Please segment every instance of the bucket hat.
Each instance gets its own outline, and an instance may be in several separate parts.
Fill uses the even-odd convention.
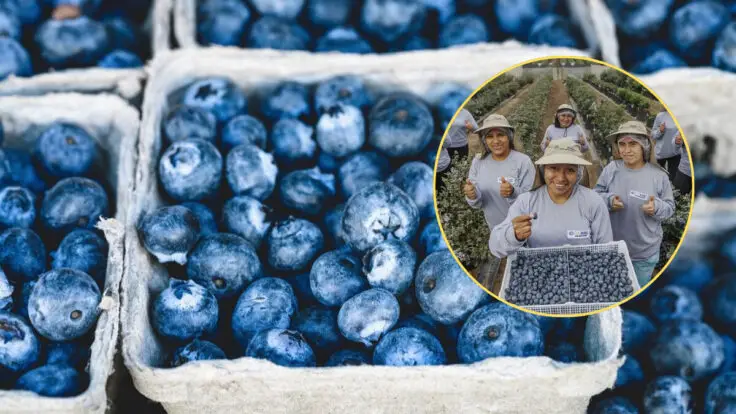
[[[611,145],[613,145],[617,136],[624,134],[633,134],[642,135],[648,138],[649,134],[649,131],[643,123],[639,121],[627,121],[619,126],[616,132],[609,134],[606,138]]]
[[[510,125],[508,121],[503,115],[495,114],[491,114],[486,117],[482,122],[479,128],[477,128],[474,132],[478,134],[482,131],[493,128],[509,128],[514,134],[515,129]]]
[[[580,149],[580,145],[571,139],[558,139],[550,142],[543,155],[535,164],[540,165],[557,164],[592,165],[592,163],[584,159]]]
[[[562,104],[557,108],[556,113],[558,113],[565,110],[573,112],[573,114],[577,115],[575,110],[571,105],[567,104]]]

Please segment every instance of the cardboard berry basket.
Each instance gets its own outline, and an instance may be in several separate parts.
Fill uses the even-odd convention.
[[[621,311],[615,309],[588,318],[585,336],[586,363],[563,364],[546,357],[491,359],[471,365],[404,367],[285,368],[264,360],[243,357],[233,360],[198,361],[175,368],[164,368],[167,352],[149,323],[149,304],[152,298],[167,286],[169,278],[165,269],[143,247],[134,226],[142,215],[162,205],[156,177],[158,158],[162,149],[161,122],[170,107],[169,98],[195,79],[210,76],[227,76],[245,91],[251,103],[262,88],[287,80],[313,84],[340,74],[360,75],[374,91],[407,90],[431,100],[431,87],[446,82],[460,83],[474,89],[501,70],[532,57],[575,52],[544,48],[534,49],[515,45],[485,46],[468,49],[381,56],[334,56],[243,51],[232,48],[182,49],[153,62],[144,102],[134,200],[127,219],[125,273],[123,288],[122,334],[124,360],[137,389],[149,399],[160,402],[169,413],[228,413],[245,411],[256,413],[415,413],[419,412],[548,413],[581,413],[585,411],[589,398],[613,385],[618,367],[624,362],[617,357],[621,344]]]
[[[68,398],[56,398],[42,397],[27,391],[0,391],[0,413],[105,413],[111,405],[116,388],[113,363],[117,348],[119,329],[120,301],[119,292],[123,271],[124,239],[124,222],[133,187],[133,174],[136,156],[135,151],[139,122],[139,113],[119,97],[111,95],[88,96],[79,94],[66,93],[34,97],[0,97],[0,120],[5,131],[4,147],[17,148],[32,148],[38,130],[55,121],[61,121],[73,123],[81,127],[97,140],[106,160],[97,167],[105,168],[104,187],[112,190],[107,193],[116,216],[102,218],[97,227],[102,230],[109,247],[105,282],[100,305],[101,312],[95,328],[90,359],[86,368],[90,378],[89,387],[80,395]]]
[[[174,2],[173,7],[172,29],[175,39],[181,48],[204,47],[198,43],[197,28],[197,10],[198,0],[165,0]],[[591,56],[595,56],[600,48],[595,29],[591,20],[586,0],[564,0],[571,21],[579,26],[580,31],[586,44],[584,51]],[[251,23],[255,20],[253,9],[251,6]],[[353,2],[356,8],[360,6],[357,2]],[[341,54],[332,52],[326,54]],[[496,41],[491,44],[498,44]],[[492,10],[487,12],[492,14]]]

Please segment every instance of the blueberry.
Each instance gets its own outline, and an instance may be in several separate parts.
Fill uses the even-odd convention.
[[[460,15],[452,17],[442,28],[439,39],[439,44],[441,48],[445,48],[453,46],[488,42],[491,39],[485,22],[477,15],[467,14],[469,15]]]
[[[335,195],[335,179],[333,174],[323,174],[317,167],[306,170],[299,170],[288,173],[281,178],[279,190],[280,199],[284,206],[297,212],[306,215],[315,215],[319,214]]]
[[[541,355],[544,347],[542,333],[537,319],[532,315],[512,308],[502,303],[494,302],[475,310],[467,319],[458,337],[457,349],[459,360],[464,363],[472,363],[494,357],[528,357]]]
[[[175,350],[171,362],[171,367],[177,367],[192,362],[197,361],[208,360],[227,359],[225,352],[218,346],[211,342],[203,340],[195,339],[195,340],[186,345]]]
[[[17,380],[15,388],[21,390],[27,390],[46,397],[70,397],[78,395],[82,393],[86,385],[82,374],[74,368],[63,365],[45,365],[27,372]]]
[[[166,339],[176,342],[187,342],[215,332],[217,327],[219,312],[217,301],[214,295],[203,287],[190,280],[186,281],[171,279],[168,287],[161,292],[154,300],[151,318],[153,327],[159,335]]]
[[[398,321],[400,311],[398,302],[395,296],[386,290],[374,288],[361,292],[345,302],[341,307],[338,316],[338,325],[341,332],[348,340],[361,343],[368,347],[375,345]]]
[[[631,72],[637,74],[648,74],[669,68],[678,68],[687,66],[687,63],[675,54],[666,49],[659,49],[654,51],[644,59],[634,64],[631,69]]]
[[[12,228],[0,233],[0,264],[5,272],[10,281],[18,283],[37,279],[40,274],[46,269],[46,249],[40,237],[30,229]]]
[[[200,235],[205,236],[217,233],[218,232],[217,225],[214,214],[208,207],[200,203],[194,202],[185,202],[180,205],[192,211],[196,217],[200,227]]]
[[[180,206],[167,206],[159,208],[153,212],[144,216],[138,227],[143,244],[147,251],[156,257],[160,263],[175,262],[183,266],[186,262],[188,253],[196,244],[200,236],[200,226],[196,215],[186,207]]]
[[[63,238],[57,250],[51,253],[52,260],[51,269],[69,268],[78,270],[87,273],[97,282],[98,286],[104,286],[107,265],[108,245],[104,238],[92,231],[84,229],[79,229],[73,231]]]
[[[417,271],[415,281],[415,293],[422,310],[436,321],[445,324],[453,324],[464,320],[476,309],[486,303],[491,298],[471,278],[467,276],[457,264],[449,250],[444,250],[427,256],[421,263]]]
[[[11,283],[10,283],[1,267],[0,270],[0,311],[6,311],[10,312],[13,306],[13,299],[12,295],[15,289]]]
[[[663,322],[678,319],[684,319],[701,320],[703,315],[703,308],[696,294],[689,289],[670,285],[663,287],[655,292],[652,297],[650,302],[651,312],[654,318],[659,322]]]
[[[395,325],[394,330],[405,327],[410,327],[423,330],[438,338],[441,336],[440,324],[435,321],[428,315],[424,313],[418,313],[406,318],[400,319],[398,323]],[[447,327],[444,324],[443,327]]]
[[[706,287],[702,295],[707,298],[705,303],[709,317],[715,321],[719,326],[731,333],[736,333],[736,279],[729,277],[724,277],[715,280]]]
[[[412,198],[419,211],[422,219],[434,217],[433,182],[433,170],[423,162],[413,161],[404,164],[390,176],[387,182],[396,186]]]
[[[371,365],[372,361],[372,357],[365,351],[349,349],[343,349],[330,356],[325,365],[327,367],[350,366]]]
[[[708,385],[705,397],[704,408],[705,414],[711,414],[731,412],[736,408],[736,372],[729,372],[721,375],[716,378]]]
[[[723,341],[709,326],[699,321],[685,320],[674,320],[661,325],[656,338],[650,349],[650,355],[657,373],[664,375],[678,375],[689,381],[697,380],[714,373],[719,369],[724,360],[724,353]]]
[[[264,15],[269,15],[281,18],[287,20],[294,20],[301,11],[304,6],[305,0],[251,0],[250,2],[259,14]]]
[[[424,255],[428,255],[448,248],[443,238],[437,220],[430,220],[425,226],[420,235],[420,244],[423,250]]]
[[[42,3],[35,0],[26,1],[18,0],[0,0],[0,8],[5,9],[20,19],[21,23],[27,25],[31,25],[37,23],[42,16]]]
[[[160,182],[168,195],[178,201],[198,201],[208,199],[214,196],[218,190],[222,178],[223,160],[221,155],[214,145],[202,139],[183,139],[175,142],[164,152],[159,161],[158,170]]]
[[[347,20],[354,5],[355,1],[335,0],[308,0],[306,7],[306,14],[310,22],[317,26],[325,28],[331,28],[343,25]]]
[[[416,156],[424,149],[431,140],[434,129],[434,123],[431,112],[425,103],[411,93],[400,92],[390,94],[379,100],[371,110],[369,117],[369,134],[368,143],[390,157],[399,157]]]
[[[98,153],[96,142],[85,130],[74,124],[60,122],[49,125],[38,137],[35,146],[35,154],[43,168],[51,175],[57,177],[68,177],[85,175],[90,171]]]
[[[698,61],[706,57],[710,59],[706,54],[711,52],[716,38],[730,21],[730,14],[725,6],[714,1],[708,0],[696,0],[677,9],[673,14],[669,29],[670,41],[683,57]]]
[[[98,62],[98,66],[102,68],[113,69],[140,68],[144,66],[143,61],[134,53],[126,50],[116,49],[106,55]]]
[[[264,16],[255,22],[252,27],[248,38],[247,47],[256,49],[260,48],[280,50],[307,50],[310,39],[309,34],[300,26],[295,23],[284,20],[271,16]]]
[[[265,96],[262,102],[262,113],[269,119],[274,122],[283,119],[301,119],[309,116],[311,112],[311,108],[309,100],[309,93],[307,87],[297,82],[285,82],[276,86],[276,88]]]
[[[528,40],[530,44],[540,44],[558,47],[563,47],[581,49],[581,43],[575,34],[575,30],[570,22],[565,18],[561,16],[553,14],[545,14],[536,20],[530,30]]]
[[[226,202],[223,208],[222,219],[223,225],[227,231],[238,235],[242,237],[250,243],[255,249],[259,248],[263,239],[270,228],[272,223],[272,210],[268,207],[256,199],[246,196],[236,196]]]
[[[38,361],[40,357],[40,345],[39,341],[30,325],[20,317],[4,311],[0,311],[0,352],[0,367],[13,373],[21,373],[26,371]]]
[[[50,230],[56,232],[67,233],[76,228],[94,228],[100,217],[109,214],[109,204],[107,195],[101,185],[90,179],[78,177],[72,177],[61,180],[45,194],[40,211],[40,217],[43,224]]]
[[[407,242],[413,238],[416,233],[419,222],[419,212],[416,206],[409,196],[397,187],[386,183],[375,183],[367,186],[349,199],[346,205],[342,225],[348,243],[353,250],[360,252],[364,252],[389,238],[393,238]]]
[[[216,118],[219,123],[224,124],[234,117],[240,114],[245,113],[247,105],[246,95],[229,79],[221,77],[213,77],[196,81],[187,87],[184,93],[183,103],[186,105],[197,107],[211,112]]]
[[[325,111],[329,108],[339,104],[355,106],[361,109],[365,109],[372,104],[373,99],[364,82],[360,77],[352,75],[341,75],[329,79],[319,84],[316,89],[314,98],[315,106],[319,112]]]
[[[222,134],[222,146],[224,151],[227,152],[233,148],[243,144],[252,144],[264,150],[266,149],[267,133],[265,126],[255,117],[248,115],[238,115],[230,120],[223,129]]]
[[[736,342],[731,336],[722,334],[718,336],[720,336],[723,342],[724,346],[724,361],[720,368],[718,372],[719,375],[728,372],[732,371],[736,371]]]
[[[281,166],[285,168],[292,166],[292,169],[305,164],[313,164],[316,156],[317,148],[317,144],[313,137],[314,129],[298,120],[286,118],[279,121],[274,125],[271,135],[271,144],[274,156]]]
[[[361,273],[360,260],[345,250],[336,250],[322,254],[312,265],[309,277],[311,292],[318,301],[324,305],[334,307],[340,306],[347,300],[368,288],[368,284]]]
[[[99,314],[98,306],[101,300],[100,290],[95,281],[87,274],[81,271],[73,269],[55,269],[40,275],[30,295],[28,306],[29,319],[33,326],[42,336],[55,341],[66,341],[79,338],[93,328]]]
[[[696,292],[700,292],[713,278],[714,274],[713,268],[711,264],[705,261],[697,260],[689,260],[682,258],[684,256],[676,256],[664,273],[662,278],[666,280],[668,284],[679,286],[690,289]]]
[[[375,52],[368,42],[360,36],[358,32],[351,28],[342,27],[338,27],[332,29],[317,40],[315,52],[335,52],[359,54],[370,54]]]
[[[409,37],[418,32],[421,28],[425,19],[426,13],[426,8],[421,0],[366,0],[361,11],[361,28],[367,33],[377,38],[385,43],[392,43]]]
[[[633,2],[628,0],[605,0],[610,9],[618,30],[627,35],[640,39],[645,39],[649,37],[659,29],[668,17],[670,9],[675,0],[646,0]]]
[[[0,227],[15,227],[30,228],[35,220],[36,214],[35,203],[36,197],[32,192],[25,188],[13,186],[11,186],[0,189]]]
[[[644,374],[640,364],[634,357],[626,355],[625,363],[619,368],[614,388],[617,388],[641,383],[644,379]]]
[[[473,90],[463,85],[455,84],[449,84],[447,90],[439,96],[436,110],[438,114],[439,127],[444,130],[448,125],[457,111],[463,104],[468,97],[473,94]],[[436,154],[439,145],[429,152]],[[434,167],[434,161],[430,164]]]
[[[449,19],[455,15],[457,5],[456,4],[456,0],[423,0],[423,2],[427,8],[428,15],[432,20],[428,20],[428,24],[445,24]]]
[[[592,414],[639,414],[637,407],[625,397],[616,396],[598,401],[590,412]]]
[[[295,218],[288,219],[275,223],[267,237],[267,254],[269,265],[280,271],[301,271],[307,269],[313,260],[324,247],[324,237],[319,227],[307,220]]]
[[[324,110],[326,111],[321,115],[317,126],[316,139],[321,150],[328,154],[338,158],[345,157],[359,150],[365,142],[365,122],[361,111],[356,107],[349,105],[337,104]]]
[[[640,352],[644,351],[648,344],[650,344],[657,331],[654,325],[648,318],[641,314],[628,309],[623,309],[622,339],[622,348],[624,353],[637,355]]]
[[[168,143],[189,139],[199,139],[211,142],[215,142],[217,135],[217,121],[214,115],[205,109],[183,105],[175,106],[167,115],[163,127],[163,134]]]
[[[341,191],[345,199],[349,198],[359,191],[372,183],[384,181],[389,175],[389,161],[385,156],[373,151],[360,152],[351,156],[339,167],[338,174],[338,180]]]
[[[691,412],[692,408],[691,393],[690,385],[683,379],[675,376],[662,376],[657,378],[648,384],[645,390],[643,400],[643,405],[646,412],[651,413],[659,412],[664,413],[677,412],[684,413]]]
[[[278,168],[275,163],[272,155],[251,144],[242,144],[232,149],[227,156],[226,165],[226,174],[227,180],[232,191],[237,195],[246,195],[262,201],[269,197],[275,188],[276,178],[278,172]]]
[[[20,40],[21,32],[21,23],[16,15],[0,7],[0,36],[7,37],[16,40]]]
[[[27,77],[32,75],[33,71],[29,54],[23,46],[15,40],[7,37],[0,36],[0,81],[12,76]]]
[[[282,279],[266,277],[253,282],[243,293],[238,300],[233,314],[232,323],[233,332],[243,351],[247,349],[254,336],[260,331],[277,328],[282,329],[289,328],[292,319],[298,309],[297,299],[290,284]]]
[[[558,343],[550,344],[546,347],[545,354],[554,360],[565,363],[581,362],[585,360],[582,350],[577,346],[569,342],[560,342]]]
[[[377,245],[367,252],[363,259],[364,268],[363,269],[369,284],[374,288],[382,288],[398,296],[402,295],[410,286],[413,280],[414,272],[417,260],[416,254],[412,248],[406,242],[393,239],[389,239]]]
[[[50,342],[46,347],[46,365],[65,365],[79,369],[84,369],[91,355],[91,350],[88,341],[84,337],[80,340],[61,342]]]
[[[393,53],[405,51],[412,51],[421,50],[432,49],[432,43],[428,40],[422,37],[418,36],[413,36],[409,40],[395,44],[389,49],[389,53]]]
[[[101,19],[106,28],[110,42],[110,47],[112,50],[121,49],[137,54],[143,52],[146,48],[145,42],[146,42],[145,36],[140,29],[134,26],[134,22],[122,16],[112,15]]]
[[[734,50],[736,47],[736,22],[731,22],[722,30],[716,41],[712,56],[712,65],[717,68],[732,72],[736,72],[736,58],[734,57],[736,54]]]
[[[293,367],[312,367],[316,366],[316,361],[314,352],[305,339],[299,332],[286,329],[271,329],[261,331],[256,335],[250,343],[245,355],[252,358],[266,359],[280,366]]]
[[[40,178],[33,165],[30,154],[25,151],[16,149],[7,148],[0,150],[0,153],[4,153],[5,162],[9,171],[10,181],[6,184],[19,186],[27,188],[36,193],[43,193],[46,189],[46,183]],[[0,176],[0,181],[6,180]],[[0,159],[3,157],[0,154]]]
[[[552,12],[557,4],[557,0],[548,1],[532,0],[497,0],[494,5],[494,9],[501,30],[521,41],[526,41],[529,33],[529,29],[541,14]]]
[[[317,306],[313,306],[302,309],[298,312],[292,321],[291,328],[301,333],[318,356],[319,355],[327,356],[340,349],[344,342],[344,340],[337,325],[337,310]]]
[[[336,248],[345,245],[345,235],[342,229],[342,218],[345,206],[344,204],[338,204],[333,209],[326,212],[323,218],[323,222],[328,234],[331,238],[332,243]]]
[[[202,237],[189,255],[187,262],[187,275],[190,279],[209,290],[218,299],[224,299],[238,295],[251,283],[256,279],[262,276],[262,267],[254,248],[244,239],[234,234],[219,233]]]
[[[40,51],[41,58],[50,66],[56,69],[60,69],[95,65],[103,56],[109,52],[110,44],[108,33],[103,23],[91,19],[85,16],[80,16],[75,18],[60,20],[50,19],[41,24],[35,34],[35,42]]]
[[[445,364],[446,360],[445,352],[439,340],[429,333],[423,330],[411,327],[406,327],[394,330],[386,334],[377,345],[374,352],[373,361],[375,365],[402,366],[441,365]]]
[[[246,27],[251,17],[251,13],[244,1],[238,0],[206,0],[198,3],[197,16],[197,33],[199,43],[205,46],[215,45],[228,46],[239,46],[244,38]]]

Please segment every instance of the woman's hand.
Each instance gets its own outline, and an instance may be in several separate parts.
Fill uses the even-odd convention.
[[[513,193],[514,190],[512,185],[506,181],[505,177],[502,176],[501,179],[500,191],[500,195],[505,198],[506,198],[510,197]]]
[[[611,207],[612,211],[616,211],[620,210],[624,208],[624,205],[621,199],[618,195],[614,195],[614,196],[611,203]]]
[[[475,200],[477,197],[476,190],[475,192],[475,187],[472,182],[468,179],[466,179],[466,183],[464,184],[463,189],[464,194],[467,198],[471,200]]]
[[[531,236],[531,225],[533,217],[530,215],[522,215],[516,217],[512,219],[512,223],[514,230],[515,237],[519,241],[525,240]]]

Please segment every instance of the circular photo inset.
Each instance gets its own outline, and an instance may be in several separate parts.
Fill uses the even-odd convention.
[[[544,315],[580,316],[595,313],[627,301],[655,280],[673,257],[685,233],[691,209],[693,176],[687,142],[673,115],[651,90],[625,72],[607,64],[588,58],[543,58],[514,67],[497,76],[475,91],[456,113],[445,132],[435,165],[435,201],[440,228],[451,252],[472,278],[491,294],[513,306]]]

